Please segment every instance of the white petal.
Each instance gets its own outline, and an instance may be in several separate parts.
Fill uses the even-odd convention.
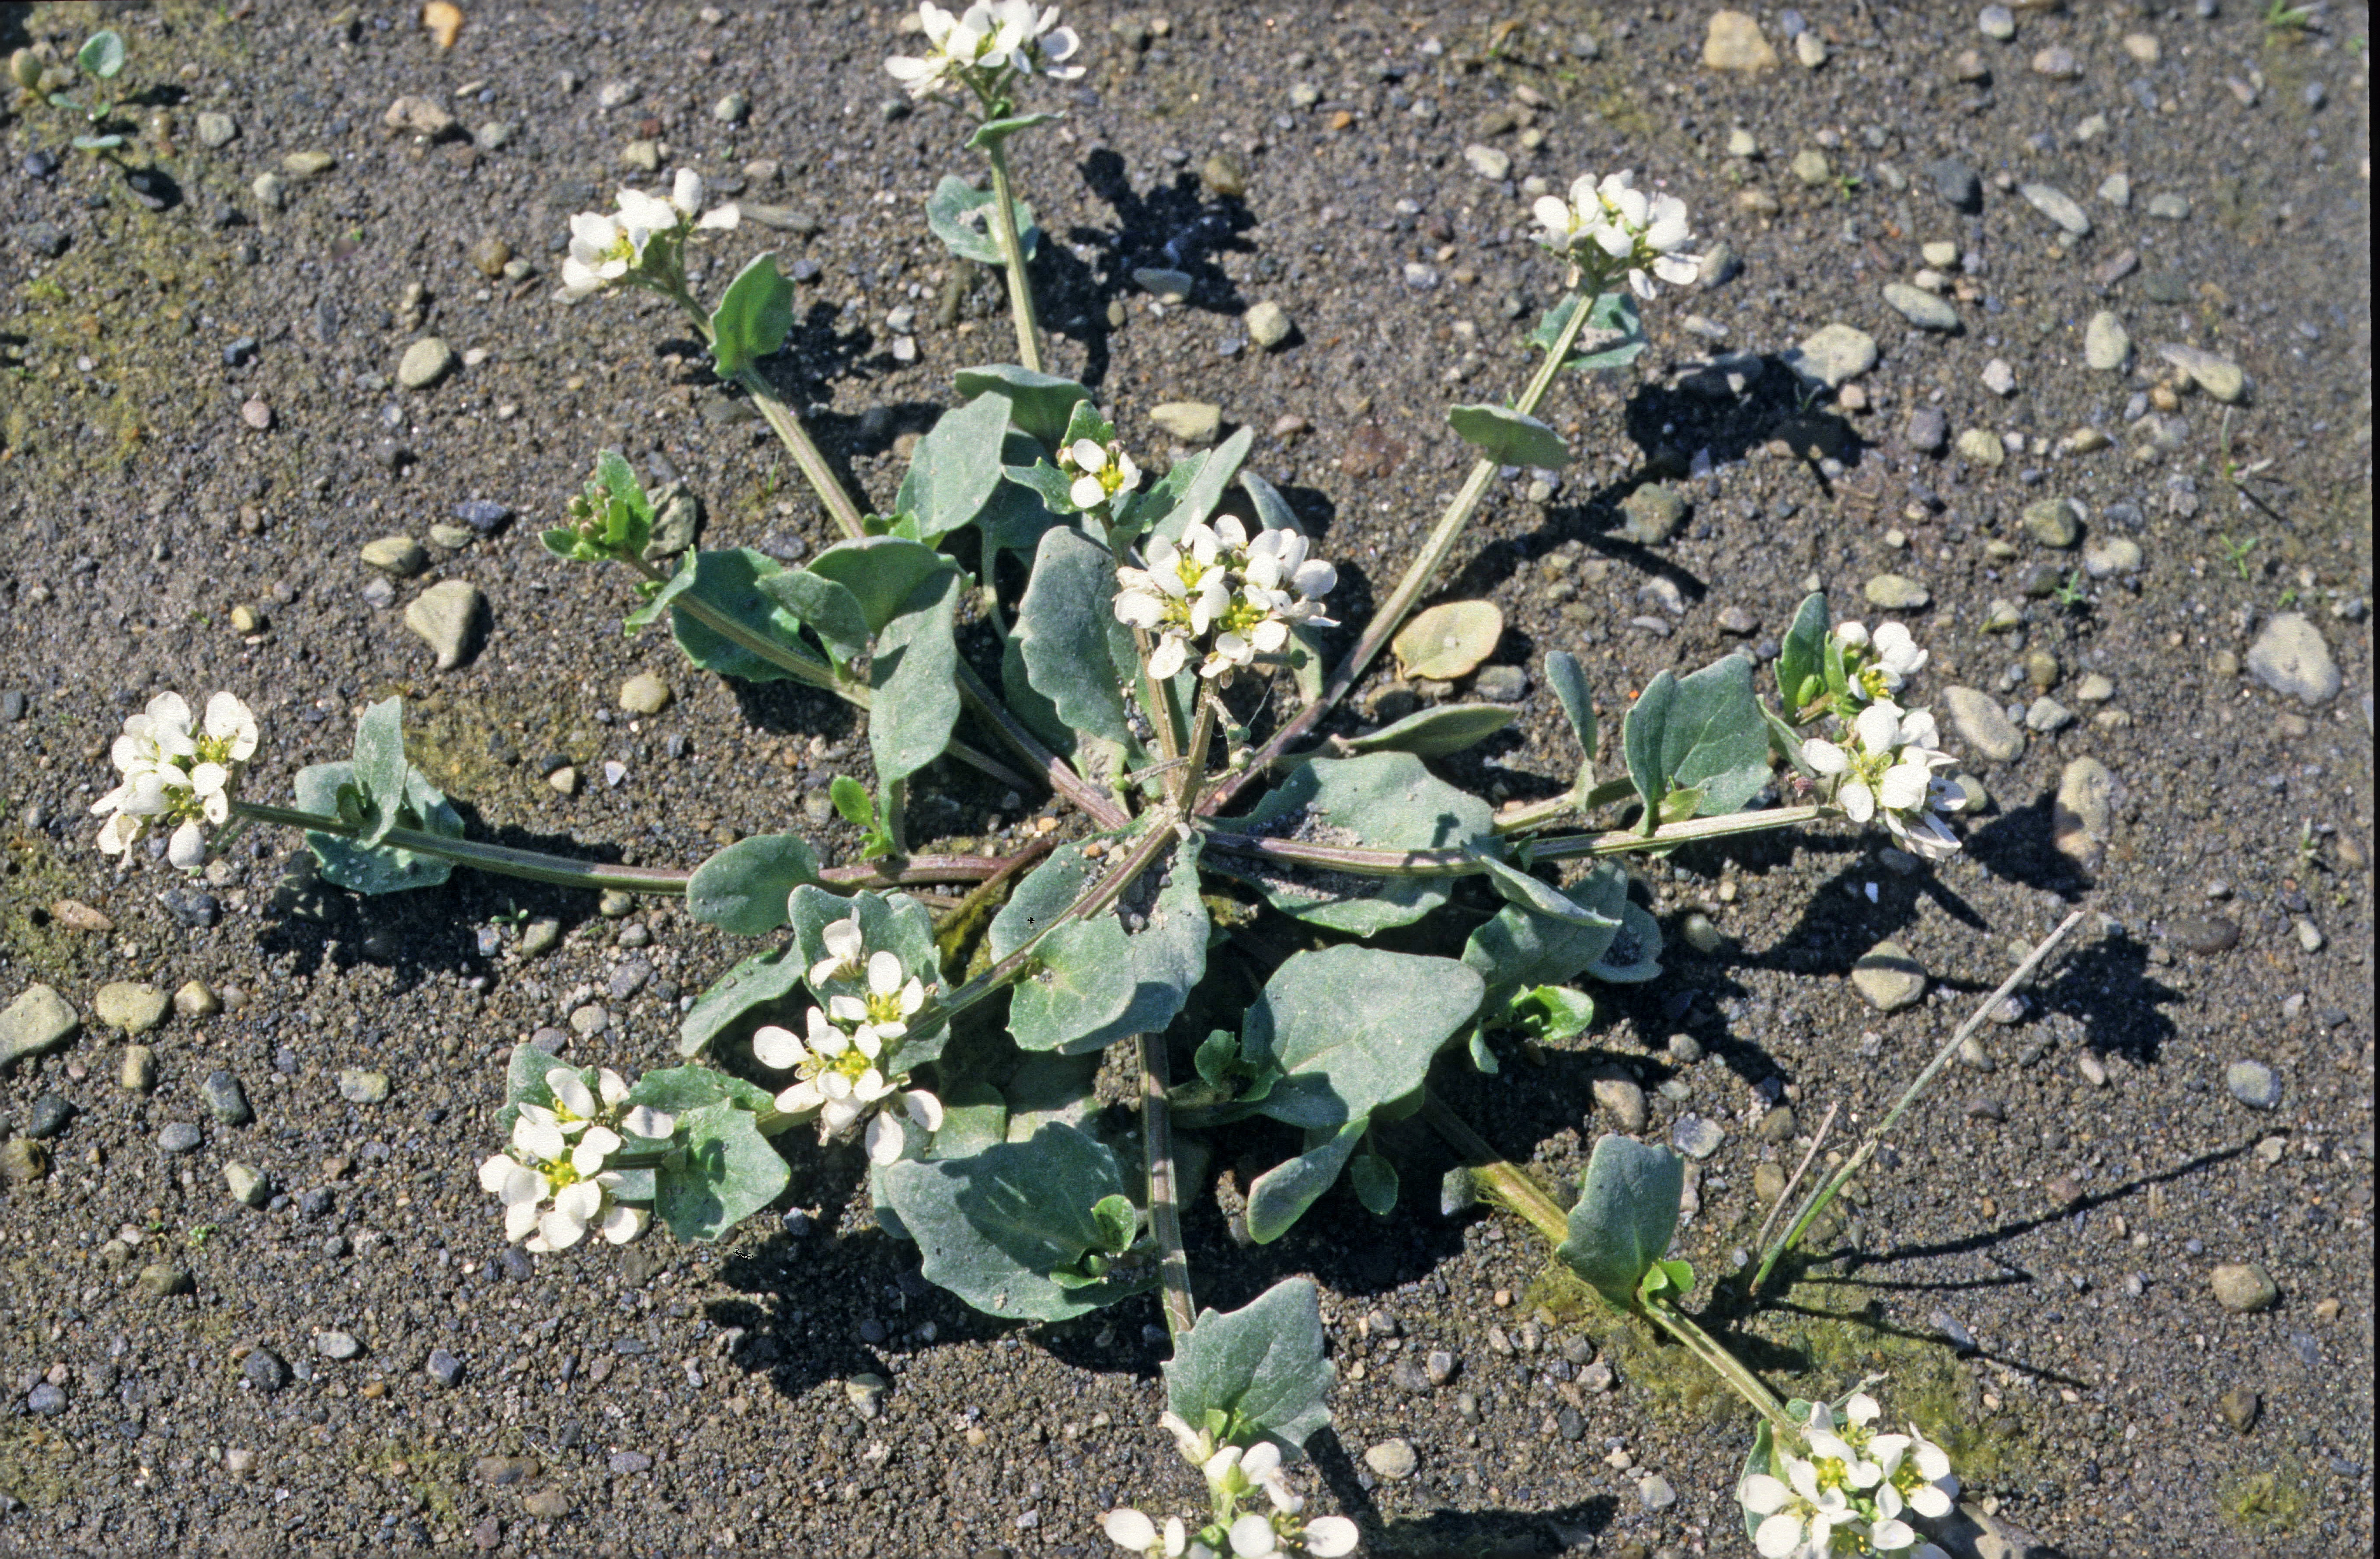
[[[866,1130],[866,1148],[870,1162],[880,1166],[888,1166],[900,1160],[906,1149],[906,1133],[895,1119],[880,1113],[870,1119]]]
[[[218,692],[210,698],[203,726],[210,738],[230,743],[229,755],[234,761],[244,761],[253,754],[258,743],[258,726],[252,713],[241,700],[228,692]]]
[[[908,1117],[929,1132],[939,1130],[944,1120],[944,1110],[937,1095],[925,1090],[914,1089],[905,1092],[904,1107]]]
[[[623,1129],[630,1134],[650,1140],[667,1139],[674,1133],[674,1118],[673,1114],[658,1110],[647,1106],[638,1106],[627,1110],[622,1118]]]
[[[601,1068],[598,1073],[598,1088],[605,1107],[614,1107],[623,1103],[630,1092],[629,1085],[618,1071],[610,1068]]]
[[[1923,763],[1898,763],[1886,772],[1879,782],[1878,801],[1885,809],[1895,811],[1906,811],[1925,806],[1929,788],[1929,774]]]
[[[1874,1522],[1869,1529],[1869,1541],[1877,1552],[1887,1553],[1913,1545],[1916,1541],[1916,1533],[1909,1525],[1897,1519],[1886,1519]]]
[[[1874,817],[1876,809],[1875,794],[1864,780],[1853,780],[1844,784],[1838,792],[1835,799],[1851,821],[1864,824]]]
[[[1537,199],[1533,208],[1536,220],[1557,236],[1567,239],[1576,228],[1572,211],[1568,202],[1558,197],[1548,195]]]
[[[482,1161],[478,1171],[479,1181],[483,1190],[492,1194],[502,1194],[514,1171],[521,1166],[507,1154],[497,1154]]]
[[[842,1131],[860,1117],[861,1108],[847,1098],[830,1097],[822,1108],[820,1118],[822,1130],[831,1134]]]
[[[540,1163],[551,1163],[562,1159],[568,1151],[568,1140],[556,1125],[532,1118],[525,1109],[516,1119],[512,1134],[512,1143],[528,1159]]]
[[[1239,1517],[1229,1529],[1229,1537],[1232,1553],[1239,1559],[1267,1559],[1279,1552],[1274,1532],[1269,1520],[1263,1516],[1252,1513]]]
[[[615,1246],[631,1242],[644,1232],[650,1222],[650,1215],[643,1209],[614,1203],[603,1214],[599,1227],[603,1239]]]
[[[738,228],[741,220],[740,206],[733,201],[713,208],[704,213],[696,225],[699,231],[724,231]]]
[[[1279,1474],[1281,1457],[1278,1446],[1270,1442],[1262,1442],[1246,1449],[1240,1462],[1241,1470],[1251,1481],[1262,1483]]]
[[[1900,730],[1900,709],[1889,703],[1879,702],[1864,708],[1854,722],[1854,732],[1862,747],[1871,755],[1883,755],[1897,746]]]
[[[1756,1514],[1768,1515],[1781,1508],[1791,1496],[1791,1492],[1783,1482],[1769,1474],[1755,1473],[1746,1477],[1738,1487],[1737,1495],[1740,1504],[1747,1510]]]
[[[831,998],[828,1009],[830,1016],[836,1023],[856,1024],[866,1022],[868,1014],[866,1003],[858,997],[845,995],[839,995]],[[813,1043],[817,1043],[817,1036],[813,1035]]]
[[[1802,743],[1802,755],[1810,767],[1819,775],[1833,775],[1844,772],[1849,767],[1849,758],[1840,747],[1824,739],[1811,738]]]
[[[542,1216],[539,1203],[530,1202],[507,1203],[504,1223],[507,1242],[519,1243],[538,1230]]]
[[[549,1070],[545,1078],[547,1085],[561,1106],[583,1120],[598,1114],[599,1106],[595,1094],[574,1070],[555,1066]]]
[[[175,831],[168,844],[167,859],[172,865],[182,870],[195,870],[204,865],[206,858],[206,838],[204,828],[198,821],[185,821]]]
[[[818,1111],[824,1102],[824,1096],[814,1082],[806,1080],[795,1083],[780,1093],[774,1100],[775,1108],[786,1115],[799,1117]]]
[[[1102,1529],[1109,1538],[1122,1547],[1137,1553],[1144,1553],[1159,1541],[1158,1529],[1148,1517],[1136,1510],[1128,1508],[1111,1511],[1103,1517]]]
[[[1755,1550],[1767,1559],[1786,1559],[1800,1548],[1803,1533],[1803,1524],[1793,1517],[1780,1513],[1768,1516],[1760,1525],[1755,1534]]]
[[[1307,1553],[1318,1559],[1340,1559],[1355,1552],[1360,1533],[1354,1522],[1343,1517],[1322,1517],[1305,1524],[1305,1543]]]
[[[587,1223],[565,1213],[558,1207],[544,1214],[537,1222],[538,1236],[544,1243],[545,1249],[554,1251],[568,1249],[583,1239]]]
[[[162,747],[171,735],[187,735],[192,726],[192,714],[186,701],[176,693],[169,691],[153,696],[144,710],[151,724],[151,730]]]
[[[1069,487],[1068,499],[1078,510],[1094,510],[1107,501],[1108,495],[1098,476],[1085,475],[1076,478]]]
[[[1150,676],[1160,682],[1168,681],[1181,671],[1186,658],[1186,647],[1184,640],[1178,636],[1169,635],[1152,651],[1148,663],[1148,671]]]
[[[902,961],[898,955],[889,951],[879,951],[869,958],[867,968],[868,986],[872,995],[880,997],[892,996],[900,990],[905,974]]]
[[[692,216],[699,211],[702,203],[703,182],[698,172],[689,168],[679,168],[675,174],[670,201],[682,215]]]
[[[751,1044],[755,1058],[763,1066],[779,1071],[796,1066],[807,1053],[807,1048],[798,1037],[784,1028],[774,1025],[765,1025],[754,1032]]]
[[[1912,1489],[1906,1497],[1908,1506],[1928,1519],[1939,1519],[1949,1515],[1953,1507],[1953,1502],[1947,1493],[1930,1482]]]

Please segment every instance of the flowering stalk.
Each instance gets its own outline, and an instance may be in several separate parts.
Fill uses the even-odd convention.
[[[1168,1411],[1160,1420],[1174,1436],[1178,1451],[1200,1469],[1208,1489],[1210,1518],[1195,1529],[1176,1516],[1160,1524],[1135,1508],[1111,1510],[1102,1518],[1102,1531],[1119,1547],[1148,1559],[1335,1559],[1354,1553],[1360,1536],[1354,1522],[1343,1517],[1304,1517],[1305,1500],[1288,1487],[1279,1446],[1268,1441],[1249,1446],[1214,1446],[1211,1436]],[[1243,1510],[1260,1489],[1271,1509]]]
[[[1038,373],[1044,369],[1036,306],[1021,237],[1015,224],[1011,189],[1012,184],[1004,139],[995,139],[985,149],[990,164],[992,194],[990,217],[993,232],[1002,256],[1012,315],[1017,339],[1020,367]]]
[[[1985,1019],[2036,971],[2084,913],[2079,909],[2070,913],[2027,957],[2002,985],[1982,1002],[1940,1049],[1855,1151],[1812,1192],[1781,1236],[1763,1254],[1762,1261],[1744,1291],[1755,1296],[1779,1261],[1842,1189],[1872,1158],[1889,1131]]]
[[[1476,851],[1469,849],[1389,850],[1335,846],[1210,829],[1203,834],[1210,847],[1227,853],[1367,876],[1456,876],[1480,874],[1489,870]],[[1724,815],[1668,824],[1650,836],[1631,829],[1557,837],[1531,841],[1527,857],[1536,863],[1590,858],[1671,848],[1689,841],[1791,828],[1839,814],[1832,807],[1812,804]]]
[[[1178,1174],[1172,1139],[1168,1094],[1169,1059],[1166,1035],[1161,1030],[1140,1033],[1135,1039],[1142,1079],[1142,1119],[1151,1232],[1159,1246],[1163,1313],[1169,1335],[1177,1347],[1195,1323],[1196,1315],[1185,1246],[1180,1223]]]
[[[1244,786],[1316,724],[1346,695],[1402,624],[1452,550],[1500,468],[1496,461],[1479,459],[1391,594],[1378,609],[1354,647],[1348,651],[1316,700],[1291,719],[1254,755],[1246,767],[1217,787],[1203,805],[1202,813],[1210,816],[1227,806]],[[1551,350],[1512,407],[1524,416],[1535,415],[1583,330],[1597,292],[1572,293],[1570,313]]]

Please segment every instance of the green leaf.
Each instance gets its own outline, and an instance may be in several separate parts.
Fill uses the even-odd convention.
[[[1608,1133],[1596,1143],[1578,1199],[1570,1211],[1566,1237],[1556,1256],[1619,1309],[1630,1309],[1646,1272],[1664,1254],[1674,1233],[1683,1185],[1683,1159],[1670,1150]]]
[[[1565,985],[1600,960],[1623,927],[1628,878],[1617,864],[1606,861],[1564,891],[1566,899],[1594,912],[1592,917],[1560,920],[1538,914],[1518,903],[1509,903],[1471,933],[1462,958],[1488,982],[1482,1010],[1500,1012],[1521,989],[1540,985]]]
[[[1334,1184],[1370,1129],[1369,1116],[1354,1118],[1342,1127],[1308,1131],[1306,1151],[1257,1176],[1249,1185],[1245,1220],[1251,1241],[1267,1245],[1280,1238]]]
[[[780,1196],[791,1179],[788,1166],[759,1128],[753,1113],[725,1102],[690,1110],[676,1122],[684,1149],[662,1163],[657,1170],[654,1213],[678,1240],[714,1240]]]
[[[844,585],[806,569],[784,569],[756,580],[759,590],[819,638],[837,666],[846,666],[868,651],[870,629],[857,597]]]
[[[405,755],[402,730],[402,698],[393,697],[370,706],[359,719],[353,752],[353,778],[364,793],[370,825],[355,842],[360,849],[378,847],[391,828],[399,826],[404,815],[407,787],[410,770]]]
[[[1695,1282],[1695,1275],[1691,1263],[1682,1260],[1660,1260],[1654,1262],[1647,1271],[1639,1291],[1642,1295],[1667,1294],[1680,1300],[1690,1295]]]
[[[677,598],[695,583],[697,576],[696,554],[690,550],[682,555],[668,579],[658,586],[645,603],[623,620],[624,633],[634,634],[658,621],[672,606]],[[547,532],[549,550],[554,550],[552,538],[558,535],[567,537],[583,548],[589,545],[574,532]],[[593,561],[601,561],[600,555]]]
[[[1348,745],[1359,754],[1381,751],[1406,752],[1421,757],[1439,757],[1465,750],[1511,725],[1518,714],[1512,707],[1453,705],[1422,709],[1379,730],[1350,740]]]
[[[850,917],[857,920],[868,951],[890,950],[898,956],[908,974],[920,978],[930,991],[942,978],[930,914],[921,903],[907,895],[863,892],[843,897],[807,884],[795,889],[789,900],[789,919],[795,934],[795,951],[805,970],[828,957],[823,930],[829,924]],[[899,1046],[899,1058],[904,1067],[922,1064],[940,1052],[947,1029],[923,1040],[912,1036]]]
[[[74,136],[71,144],[77,149],[94,151],[111,150],[126,144],[125,137],[113,133],[96,136],[85,134]]]
[[[786,571],[779,562],[748,549],[701,551],[694,559],[694,576],[686,586],[711,609],[732,619],[750,633],[814,659],[818,657],[799,638],[800,622],[760,588],[760,581]],[[787,679],[793,674],[775,662],[721,635],[679,606],[672,608],[673,633],[683,652],[699,669],[756,683]]]
[[[1013,135],[1049,123],[1057,122],[1064,117],[1062,114],[1037,113],[985,121],[977,127],[965,143],[969,150],[982,150],[1001,144]]]
[[[694,918],[740,936],[761,936],[787,924],[787,898],[797,885],[819,882],[820,864],[808,842],[793,833],[759,836],[740,840],[711,855],[697,868],[686,887],[686,910]]]
[[[1130,1199],[1117,1192],[1103,1198],[1092,1207],[1093,1220],[1100,1231],[1102,1248],[1111,1252],[1121,1253],[1129,1250],[1135,1241],[1137,1231],[1137,1214]]]
[[[999,1090],[979,1080],[963,1079],[944,1083],[938,1095],[943,1107],[943,1123],[935,1134],[928,1157],[954,1159],[971,1156],[1007,1140],[1009,1106]]]
[[[1061,445],[1075,403],[1090,399],[1090,391],[1075,381],[1002,363],[960,369],[953,378],[957,394],[970,399],[990,390],[1005,395],[1012,404],[1012,419],[1015,428],[1040,443],[1052,455]],[[986,263],[998,263],[996,255]]]
[[[1097,876],[1095,864],[1084,856],[1082,842],[1070,842],[1057,850],[1019,881],[986,932],[986,952],[994,962],[1007,959],[1034,937],[1053,925],[1062,912],[1086,892]]]
[[[1418,758],[1405,753],[1378,753],[1347,759],[1317,759],[1295,769],[1233,826],[1252,834],[1318,839],[1364,848],[1395,850],[1494,848],[1492,814],[1485,801],[1432,777]],[[1451,878],[1359,876],[1219,856],[1208,864],[1254,884],[1275,909],[1308,923],[1364,936],[1413,922],[1448,901]]]
[[[1250,498],[1261,528],[1265,530],[1286,529],[1301,535],[1305,532],[1294,512],[1273,484],[1252,471],[1242,470],[1238,477],[1239,484]]]
[[[1589,372],[1628,365],[1646,348],[1638,307],[1631,292],[1623,291],[1600,295],[1593,304],[1588,320],[1563,367],[1573,371]],[[1580,299],[1573,293],[1553,306],[1527,339],[1530,345],[1541,352],[1550,352]]]
[[[1560,1042],[1585,1032],[1592,1025],[1597,1009],[1590,995],[1572,987],[1544,985],[1526,991],[1512,999],[1507,1015],[1538,1043]]]
[[[125,63],[126,50],[123,39],[113,30],[103,30],[91,35],[77,52],[76,60],[79,68],[102,79],[113,79],[121,70]]]
[[[1450,408],[1447,418],[1457,434],[1498,464],[1557,470],[1568,465],[1572,458],[1566,445],[1553,429],[1544,423],[1503,405],[1459,405]]]
[[[1042,535],[1059,521],[1059,514],[1035,487],[1013,480],[1003,464],[1003,478],[993,489],[976,523],[988,548],[1028,553],[1036,548]],[[1023,441],[1023,436],[1011,432],[1011,441]]]
[[[1560,889],[1483,852],[1474,852],[1474,858],[1487,868],[1490,887],[1503,899],[1551,919],[1587,930],[1616,934],[1621,924],[1615,914],[1577,901]]]
[[[835,811],[849,824],[864,830],[874,830],[878,825],[876,804],[866,786],[848,775],[836,775],[830,786],[830,800]]]
[[[619,553],[639,557],[650,543],[654,510],[631,464],[617,451],[607,449],[599,452],[595,484],[589,489],[589,498],[599,502],[606,518],[605,544]]]
[[[1106,550],[1071,526],[1050,528],[1041,538],[1014,627],[1027,681],[1068,727],[1119,744],[1135,745],[1116,667],[1118,655],[1137,661],[1129,628],[1115,620],[1112,604],[1117,587],[1113,562]]]
[[[1212,515],[1251,449],[1255,429],[1244,426],[1213,450],[1176,464],[1192,465],[1189,475],[1176,486],[1172,472],[1135,508],[1132,517],[1135,529],[1176,542],[1190,524],[1205,522]]]
[[[996,236],[991,231],[989,209],[994,197],[990,190],[978,190],[957,175],[944,175],[927,202],[927,217],[930,230],[955,256],[982,264],[997,266],[1004,263]],[[1037,249],[1039,233],[1032,207],[1022,200],[1012,199],[1012,214],[1025,256],[1029,262]]]
[[[1787,719],[1798,719],[1804,709],[1825,690],[1826,653],[1831,631],[1824,592],[1813,592],[1801,602],[1791,625],[1780,644],[1776,667],[1781,704]]]
[[[721,1033],[754,1012],[784,1000],[801,983],[808,966],[793,949],[780,949],[745,958],[708,989],[681,1021],[679,1054],[690,1057],[699,1053]]]
[[[1658,921],[1645,909],[1630,901],[1622,906],[1622,925],[1607,948],[1605,954],[1588,966],[1586,973],[1608,983],[1646,983],[1661,973],[1658,957],[1663,940]]]
[[[1292,955],[1274,973],[1245,1015],[1240,1053],[1251,1065],[1278,1067],[1283,1075],[1257,1107],[1259,1113],[1308,1130],[1333,1130],[1420,1088],[1436,1051],[1477,1010],[1486,984],[1476,971],[1456,961],[1349,946]]]
[[[1345,1172],[1352,1189],[1364,1208],[1376,1215],[1385,1217],[1394,1211],[1400,1190],[1399,1177],[1392,1164],[1383,1156],[1369,1153],[1359,1153],[1350,1160]]]
[[[1738,1478],[1737,1490],[1755,1473],[1776,1477],[1774,1425],[1764,1416],[1755,1426],[1753,1443]],[[1747,1540],[1755,1539],[1759,1528],[1766,1517],[1745,1508],[1741,1508]]]
[[[1590,694],[1582,665],[1569,651],[1549,652],[1545,660],[1546,679],[1560,704],[1586,760],[1593,761],[1597,743],[1597,723]]]
[[[844,586],[857,602],[870,635],[880,634],[896,616],[919,605],[921,588],[937,574],[956,570],[950,559],[917,540],[891,536],[874,536],[842,541],[821,552],[809,565],[810,572]]]
[[[1504,634],[1504,616],[1494,603],[1482,600],[1462,600],[1439,603],[1415,615],[1395,634],[1390,646],[1403,675],[1450,681],[1468,674],[1492,653]]]
[[[719,377],[732,380],[758,360],[780,350],[793,324],[793,286],[778,272],[773,252],[762,252],[747,264],[729,285],[711,317],[711,353]]]
[[[1070,515],[1084,512],[1072,497],[1072,479],[1048,460],[1037,459],[1028,465],[1003,466],[1003,476],[1007,486],[1022,488],[1032,494],[1042,507],[1055,514]]]
[[[947,748],[961,710],[954,627],[962,578],[955,570],[946,570],[919,583],[904,610],[877,634],[869,665],[869,679],[873,693],[868,724],[870,750],[880,784],[890,785],[905,779],[939,757]]]
[[[943,415],[918,441],[895,501],[896,512],[917,515],[918,539],[930,543],[976,521],[1002,482],[1002,453],[1012,413],[1011,403],[1001,393],[988,393]]]
[[[1045,1124],[1027,1142],[997,1144],[967,1158],[901,1162],[885,1168],[880,1180],[887,1199],[921,1251],[923,1275],[986,1313],[1011,1320],[1061,1321],[1080,1315],[1157,1286],[1156,1266],[1115,1265],[1103,1280],[1074,1287],[1052,1280],[1055,1273],[1079,1274],[1084,1255],[1107,1249],[1095,1208],[1108,1197],[1124,1195],[1126,1189],[1113,1154],[1095,1138],[1069,1125]]]
[[[305,838],[318,863],[321,876],[335,886],[369,896],[436,886],[446,881],[454,866],[448,859],[388,846],[367,847],[343,836],[310,831]],[[417,772],[408,768],[404,806],[417,828],[450,838],[461,838],[465,831],[463,821],[443,795]],[[300,770],[294,780],[298,807],[321,815],[338,815],[341,788],[356,785],[353,763],[342,762],[310,766]]]
[[[681,1118],[702,1108],[724,1103],[758,1117],[763,1122],[777,1115],[771,1092],[708,1066],[687,1065],[645,1072],[631,1088],[625,1102],[628,1106],[643,1106]]]
[[[1208,966],[1208,919],[1199,893],[1196,836],[1177,848],[1171,864],[1172,880],[1149,903],[1143,931],[1127,936],[1112,910],[1092,920],[1062,925],[1039,945],[1040,968],[1014,987],[1010,1016],[1011,1034],[1023,1048],[1084,1055],[1139,1033],[1163,1030],[1180,1011]],[[1074,897],[1050,907],[1044,888],[1037,888],[1030,900],[1039,913],[1054,917]],[[995,949],[1002,939],[995,918]]]
[[[1173,1358],[1162,1365],[1168,1409],[1194,1426],[1220,1422],[1220,1443],[1245,1446],[1266,1439],[1286,1449],[1300,1447],[1331,1422],[1327,1401],[1336,1372],[1328,1359],[1318,1311],[1318,1290],[1311,1279],[1298,1277],[1278,1283],[1243,1309],[1230,1313],[1203,1309],[1189,1331],[1177,1339]]]
[[[1622,734],[1629,771],[1650,818],[1672,790],[1698,789],[1705,792],[1697,809],[1704,816],[1738,812],[1768,780],[1768,735],[1753,687],[1751,659],[1731,655],[1682,680],[1665,670],[1648,684],[1626,716]]]

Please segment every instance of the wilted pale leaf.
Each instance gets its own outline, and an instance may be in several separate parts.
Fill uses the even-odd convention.
[[[1417,614],[1392,640],[1392,650],[1403,675],[1447,682],[1468,674],[1492,653],[1504,632],[1501,610],[1488,601],[1460,601],[1440,604]]]

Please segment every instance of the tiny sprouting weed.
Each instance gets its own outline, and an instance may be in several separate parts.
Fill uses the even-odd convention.
[[[2228,533],[2218,534],[2217,539],[2226,560],[2231,565],[2240,581],[2247,582],[2253,577],[2249,557],[2259,545],[2262,538],[2252,536],[2235,540]]]

